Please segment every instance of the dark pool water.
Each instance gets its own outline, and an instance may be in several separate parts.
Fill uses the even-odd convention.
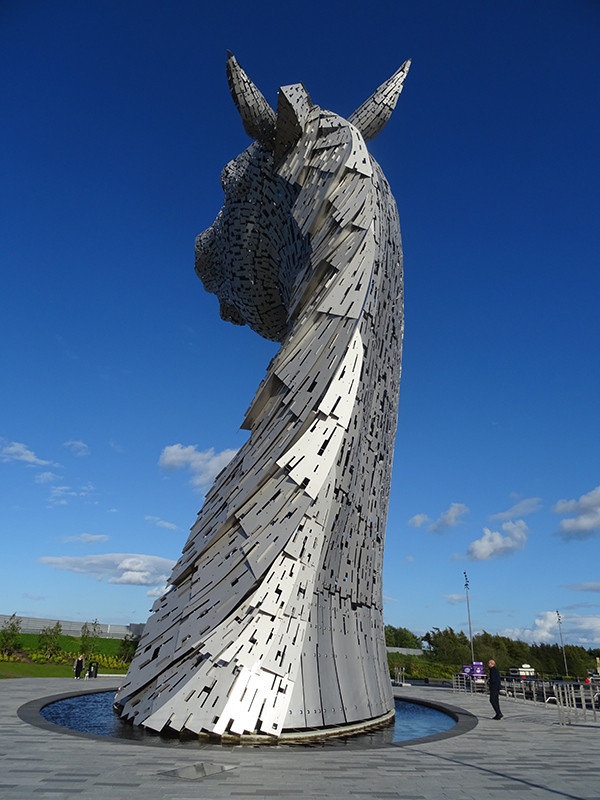
[[[116,738],[133,740],[178,747],[190,747],[206,746],[206,742],[200,742],[194,737],[186,739],[158,734],[128,725],[117,717],[112,708],[115,692],[103,692],[64,699],[45,706],[39,714],[48,721],[72,730]],[[395,700],[395,724],[358,735],[318,741],[294,746],[331,747],[342,746],[361,747],[380,746],[422,737],[445,731],[457,724],[449,715],[428,707],[404,701]]]

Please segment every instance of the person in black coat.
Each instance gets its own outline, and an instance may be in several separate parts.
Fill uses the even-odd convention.
[[[80,654],[75,661],[73,667],[75,674],[75,679],[80,679],[80,677],[85,665],[85,661],[84,660],[83,655]]]
[[[488,664],[489,668],[489,680],[490,702],[495,712],[494,720],[500,720],[503,716],[500,710],[499,701],[499,696],[501,685],[501,680],[499,671],[495,664],[495,660],[489,660]]]

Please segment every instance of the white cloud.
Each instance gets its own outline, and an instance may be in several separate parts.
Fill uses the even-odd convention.
[[[386,602],[390,602],[394,603],[399,601],[395,598],[390,597],[385,595],[383,595],[383,600]]]
[[[436,521],[432,521],[427,514],[421,513],[416,515],[409,520],[408,524],[414,527],[419,528],[428,523],[428,531],[442,533],[449,527],[454,527],[460,523],[460,517],[470,511],[468,507],[461,503],[452,503],[447,511],[443,512]]]
[[[228,449],[216,454],[213,447],[205,451],[198,451],[196,447],[191,445],[185,447],[181,444],[175,444],[164,448],[159,459],[159,464],[163,469],[172,470],[187,467],[192,474],[191,484],[199,491],[211,484],[219,473],[231,460],[238,450]]]
[[[81,440],[69,440],[71,441],[64,442],[63,446],[69,449],[73,455],[77,457],[81,457],[89,455],[90,453],[89,447]]]
[[[31,594],[29,593],[23,593],[23,598],[24,598],[35,601],[42,601],[46,599],[45,596]]]
[[[502,527],[506,535],[484,528],[484,536],[470,544],[467,551],[467,557],[471,560],[486,560],[510,555],[516,551],[524,549],[529,529],[523,520],[517,520],[513,522],[505,522]]]
[[[519,639],[525,641],[543,643],[554,641],[558,636],[558,625],[557,616],[555,611],[547,611],[542,613],[535,619],[533,628],[521,628],[507,629],[500,631],[500,635],[515,639]]]
[[[145,516],[145,520],[151,522],[157,526],[160,527],[173,530],[177,530],[177,526],[174,524],[163,520],[155,516]]]
[[[69,502],[65,497],[77,496],[77,492],[72,491],[71,487],[67,486],[56,486],[51,489],[49,500],[50,504],[54,506],[61,505],[65,505]]]
[[[559,500],[551,510],[556,514],[575,513],[574,517],[561,520],[560,529],[555,535],[561,537],[564,541],[583,540],[591,538],[597,534],[600,529],[600,485],[587,494],[581,496],[579,500]]]
[[[564,586],[564,587],[573,591],[586,592],[600,592],[600,582],[585,582],[583,583],[573,584]]]
[[[118,442],[111,438],[109,441],[109,446],[117,453],[122,453],[124,450],[123,446],[118,443]]]
[[[413,562],[414,560],[413,556],[409,555],[404,559],[408,562]]]
[[[491,515],[488,519],[501,521],[504,520],[511,520],[516,518],[520,518],[528,514],[539,511],[542,507],[541,502],[541,498],[534,497],[521,500],[509,509],[506,511]]]
[[[3,462],[18,461],[23,461],[30,465],[36,465],[40,466],[47,465],[55,465],[51,461],[39,459],[34,452],[27,448],[25,444],[16,442],[7,443],[5,439],[0,439],[0,458]]]
[[[118,513],[118,509],[114,508],[110,508],[112,509],[108,509],[107,513]]]
[[[600,644],[600,615],[584,615],[565,613],[561,613],[562,631],[565,643],[589,645],[594,644]],[[558,621],[556,611],[545,611],[536,617],[533,628],[518,628],[501,630],[500,635],[531,642],[553,642],[559,640]]]
[[[51,483],[60,477],[50,471],[39,473],[34,477],[34,482],[42,484],[47,483]]]
[[[85,485],[80,487],[79,491],[75,491],[69,486],[55,486],[51,488],[50,494],[48,499],[51,506],[66,505],[68,504],[68,498],[81,496],[83,497],[88,495],[96,489],[91,483]]]
[[[460,517],[469,512],[469,508],[465,504],[459,503],[452,503],[448,510],[441,514],[437,521],[430,524],[428,530],[434,532],[441,532],[450,527],[455,527],[460,521]]]
[[[466,594],[450,594],[442,596],[452,605],[454,605],[465,602],[466,598]]]
[[[109,540],[109,536],[100,534],[98,535],[92,535],[85,533],[83,533],[78,535],[66,537],[63,537],[62,541],[65,543],[74,542],[91,543],[101,541],[105,541]]]
[[[169,575],[176,562],[172,560],[156,556],[133,554],[107,554],[79,557],[66,556],[56,557],[42,557],[37,560],[59,570],[66,570],[81,574],[95,575],[99,581],[107,577],[108,583],[153,586],[166,583]]]
[[[416,515],[409,520],[408,519],[408,524],[414,527],[419,528],[424,524],[430,521],[429,517],[425,514],[420,513]]]
[[[149,597],[162,597],[166,593],[169,588],[169,584],[164,584],[166,585],[156,587],[148,591],[146,594]]]

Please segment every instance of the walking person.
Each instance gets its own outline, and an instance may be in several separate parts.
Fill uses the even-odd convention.
[[[80,679],[81,674],[85,666],[84,656],[81,654],[74,660],[73,670],[75,673],[75,679]]]
[[[495,664],[494,660],[490,659],[488,663],[489,671],[489,680],[490,702],[495,712],[494,720],[498,720],[502,719],[503,715],[500,710],[499,701],[499,696],[501,685],[501,680],[499,671]]]

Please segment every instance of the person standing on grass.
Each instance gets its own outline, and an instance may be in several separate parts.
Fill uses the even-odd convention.
[[[73,669],[75,673],[75,679],[80,679],[80,677],[85,665],[85,663],[82,653],[75,659]]]
[[[499,701],[499,696],[501,685],[501,680],[499,671],[495,664],[494,660],[490,659],[488,663],[489,671],[489,680],[490,702],[495,712],[494,720],[500,720],[503,716],[500,710]]]

